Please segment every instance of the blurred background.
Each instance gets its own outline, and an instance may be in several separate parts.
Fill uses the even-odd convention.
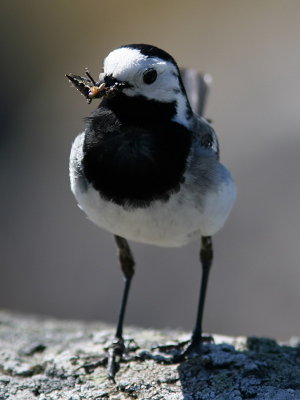
[[[0,250],[1,254],[0,307],[27,312],[41,313],[64,318],[97,319],[115,323],[118,312],[123,284],[112,237],[91,223],[77,207],[69,188],[68,160],[71,143],[84,126],[83,119],[98,105],[94,101],[90,106],[70,85],[64,75],[70,72],[82,74],[87,66],[94,77],[100,72],[103,59],[111,50],[124,44],[142,42],[156,45],[171,53],[180,65],[212,74],[213,82],[204,116],[212,119],[220,140],[222,161],[232,172],[238,187],[238,201],[224,229],[214,237],[215,257],[210,280],[204,320],[205,331],[237,335],[266,335],[281,339],[300,334],[300,279],[299,252],[300,220],[299,216],[300,188],[299,182],[300,126],[300,2],[296,0],[159,1],[115,0],[73,0],[31,1],[1,0],[0,11],[1,69],[0,206]],[[129,303],[126,324],[160,328],[179,327],[190,330],[194,323],[200,281],[199,244],[193,243],[180,249],[166,249],[132,243],[132,247],[136,258],[137,268]]]

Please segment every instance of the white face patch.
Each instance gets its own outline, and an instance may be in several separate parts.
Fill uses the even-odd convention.
[[[104,74],[100,76],[110,75],[122,82],[127,82],[133,87],[123,90],[127,96],[137,96],[141,95],[149,99],[156,100],[160,102],[176,102],[177,106],[177,115],[173,119],[187,126],[189,124],[186,118],[187,102],[185,95],[181,91],[178,75],[178,70],[174,64],[156,57],[148,57],[142,54],[139,50],[125,47],[114,50],[108,55],[104,61]],[[143,80],[143,73],[150,68],[154,68],[157,72],[157,78],[152,84],[146,84]]]

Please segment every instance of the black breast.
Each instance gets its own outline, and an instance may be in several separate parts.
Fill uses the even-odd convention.
[[[112,110],[102,106],[97,109],[88,119],[84,145],[83,167],[86,178],[100,194],[104,198],[120,205],[128,205],[136,207],[144,207],[148,205],[154,200],[167,200],[170,194],[178,190],[182,181],[186,163],[186,159],[190,149],[191,141],[191,133],[182,126],[169,120],[147,120],[143,127],[130,121],[120,118]]]

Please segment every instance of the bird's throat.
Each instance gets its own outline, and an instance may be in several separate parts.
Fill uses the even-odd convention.
[[[176,114],[176,102],[165,103],[152,100],[140,95],[138,96],[128,96],[123,93],[119,93],[114,96],[104,98],[101,105],[113,111],[119,120],[123,123],[145,126],[172,120]]]

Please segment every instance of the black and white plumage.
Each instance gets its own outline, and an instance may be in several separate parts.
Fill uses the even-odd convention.
[[[172,247],[181,246],[194,239],[202,240],[201,261],[207,273],[201,292],[197,321],[190,348],[194,349],[201,341],[201,324],[207,280],[212,258],[211,236],[222,227],[230,212],[236,197],[235,185],[228,170],[219,161],[219,149],[216,134],[206,120],[194,114],[188,101],[177,64],[169,54],[153,46],[133,44],[121,47],[111,52],[104,61],[104,70],[97,85],[102,99],[98,108],[87,118],[85,131],[75,139],[70,156],[70,171],[71,187],[79,206],[94,223],[114,234],[119,248],[121,266],[127,282],[116,336],[117,342],[110,355],[110,375],[114,375],[116,367],[116,357],[121,355],[123,350],[122,327],[129,286],[133,273],[134,262],[126,239],[155,245]]]

